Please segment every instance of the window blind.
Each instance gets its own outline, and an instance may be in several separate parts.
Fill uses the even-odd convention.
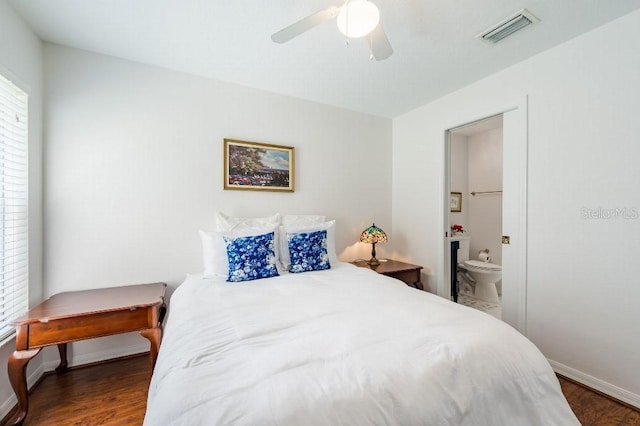
[[[11,321],[25,312],[28,307],[28,140],[27,128],[28,102],[28,95],[8,80],[0,75],[0,277],[0,341],[9,336],[14,330]]]

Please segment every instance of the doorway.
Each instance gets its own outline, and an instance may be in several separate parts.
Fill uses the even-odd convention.
[[[477,259],[479,249],[489,248],[489,255],[493,263],[498,259],[502,267],[502,279],[498,287],[501,312],[499,317],[526,335],[526,265],[527,175],[527,107],[525,98],[520,102],[491,114],[480,115],[479,119],[469,120],[460,125],[449,127],[445,132],[445,175],[444,250],[444,281],[440,294],[453,299],[451,280],[457,278],[455,264],[451,263],[456,251],[451,249],[453,235],[450,227],[465,219],[469,227],[469,238],[473,240],[473,227],[470,217],[464,217],[465,208],[482,198],[483,203],[493,204],[494,209],[499,205],[501,220],[495,231],[494,240],[499,238],[498,246],[469,248],[470,259]],[[501,182],[490,187],[479,183],[477,187],[469,183],[459,191],[459,177],[452,177],[453,164],[452,141],[458,135],[468,137],[484,129],[495,132],[496,124],[502,120],[502,147]],[[456,192],[461,192],[461,212],[451,212],[452,196],[457,197]],[[487,182],[497,183],[494,176]]]
[[[451,241],[457,241],[457,253],[452,255],[452,261],[458,264],[452,266],[452,277],[457,283],[451,290],[457,293],[457,302],[489,314],[502,320],[501,293],[502,281],[501,276],[502,254],[501,238],[502,232],[503,130],[503,114],[498,115],[450,130],[449,142],[450,146],[450,185],[455,202],[459,201],[458,205],[450,209],[449,220],[451,227]],[[477,271],[469,262],[482,262]],[[486,281],[489,276],[489,283],[478,281]]]

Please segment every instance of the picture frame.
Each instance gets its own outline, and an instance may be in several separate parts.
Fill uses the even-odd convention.
[[[295,152],[294,147],[224,138],[224,190],[233,190],[293,192],[295,180]]]
[[[450,211],[453,212],[461,212],[462,210],[462,193],[460,192],[451,192],[450,195]]]

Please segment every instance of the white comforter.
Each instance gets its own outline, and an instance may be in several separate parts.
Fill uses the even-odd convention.
[[[349,264],[339,264],[331,269],[234,284],[191,276],[174,292],[161,348],[149,392],[145,425],[449,425],[579,425],[561,392],[559,383],[545,358],[532,343],[506,324],[486,314],[409,287],[398,281]]]

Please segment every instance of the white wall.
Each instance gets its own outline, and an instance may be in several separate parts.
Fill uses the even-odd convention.
[[[0,0],[0,73],[29,94],[29,248],[29,300],[31,305],[37,304],[42,298],[42,99],[42,46],[40,41],[7,4],[4,0]],[[0,343],[0,411],[1,420],[16,402],[8,380],[6,367],[8,358],[15,348],[15,338]],[[31,379],[30,384],[38,374],[34,374],[41,366],[40,355],[29,364],[27,374]]]
[[[640,195],[638,191],[640,146],[637,142],[640,126],[637,115],[640,110],[640,57],[637,53],[637,43],[640,38],[640,15],[637,11],[395,119],[393,125],[393,226],[395,235],[410,235],[421,229],[420,238],[407,238],[407,246],[417,261],[430,266],[436,277],[442,277],[444,239],[444,130],[496,113],[528,96],[528,224],[526,318],[526,333],[559,371],[640,407],[640,370],[636,367],[640,354],[640,340],[633,337],[637,335],[640,289],[635,280],[640,232]]]
[[[356,242],[361,231],[373,221],[393,236],[391,224],[391,120],[370,116],[287,97],[55,45],[45,44],[46,124],[45,215],[46,232],[45,255],[45,296],[65,291],[165,280],[173,288],[188,274],[203,271],[198,228],[213,230],[213,214],[216,209],[234,215],[257,216],[280,212],[284,214],[323,214],[337,221],[337,248],[339,254]],[[223,191],[223,142],[224,137],[295,146],[295,193]],[[135,335],[72,344],[72,364],[147,348],[147,341]],[[352,248],[340,258],[346,261],[365,256],[370,248],[357,243],[361,250]],[[48,361],[58,358],[54,351],[48,351]]]

